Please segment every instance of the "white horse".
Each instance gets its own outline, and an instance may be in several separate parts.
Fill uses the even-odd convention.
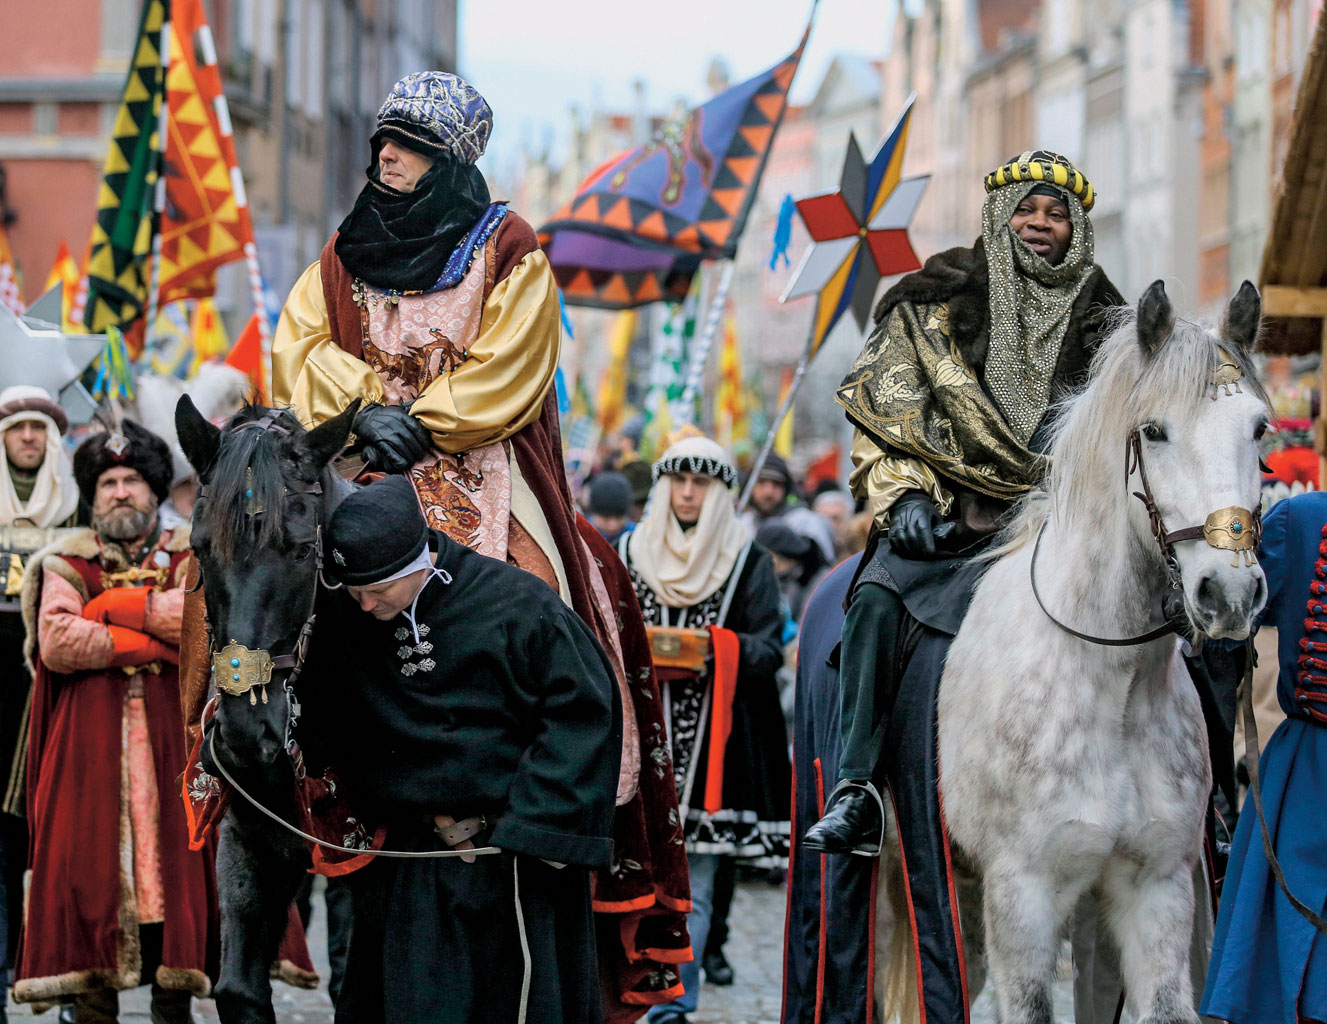
[[[984,577],[948,655],[938,699],[940,777],[947,824],[959,858],[976,866],[982,881],[984,952],[1001,1024],[1049,1024],[1058,953],[1079,899],[1096,899],[1115,944],[1131,1009],[1142,1024],[1197,1021],[1189,963],[1194,914],[1194,873],[1212,778],[1202,711],[1173,634],[1117,647],[1090,640],[1136,640],[1181,607],[1197,634],[1213,638],[1245,639],[1266,598],[1266,583],[1250,549],[1259,528],[1259,439],[1268,425],[1268,406],[1249,359],[1261,317],[1259,293],[1246,281],[1215,330],[1176,321],[1161,282],[1155,282],[1100,347],[1088,388],[1062,409],[1045,487],[1026,498]],[[982,974],[969,964],[970,983]]]

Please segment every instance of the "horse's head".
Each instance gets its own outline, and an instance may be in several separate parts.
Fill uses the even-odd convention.
[[[220,429],[207,422],[186,394],[175,408],[180,446],[198,474],[201,486],[193,516],[192,547],[200,565],[214,649],[213,671],[219,697],[215,736],[221,756],[232,766],[255,768],[272,764],[284,746],[291,709],[285,683],[303,655],[297,649],[311,620],[318,584],[320,536],[331,479],[326,467],[346,443],[358,401],[338,416],[306,432],[292,412],[247,405]]]
[[[1259,441],[1269,425],[1269,406],[1250,359],[1262,315],[1259,293],[1246,281],[1229,304],[1217,329],[1177,320],[1161,281],[1155,282],[1140,299],[1134,321],[1139,369],[1126,403],[1128,436],[1132,439],[1130,488],[1144,499],[1130,502],[1133,528],[1141,543],[1170,560],[1172,582],[1177,572],[1187,618],[1200,633],[1216,638],[1246,639],[1267,598],[1266,582],[1253,550],[1261,529]]]

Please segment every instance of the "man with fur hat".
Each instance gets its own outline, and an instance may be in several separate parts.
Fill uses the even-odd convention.
[[[191,996],[210,992],[206,966],[210,873],[204,854],[188,851],[184,809],[175,795],[177,775],[185,762],[177,668],[186,572],[190,556],[188,528],[163,529],[157,508],[168,491],[173,467],[163,440],[127,419],[114,431],[91,436],[74,452],[74,472],[82,498],[91,509],[93,527],[63,538],[34,557],[24,582],[23,609],[34,680],[27,759],[27,807],[32,839],[32,870],[22,954],[13,995],[19,1002],[48,1002],[73,995],[75,1022],[97,1024],[118,1019],[118,991],[151,982],[153,1021],[189,1022]]]
[[[1108,311],[1123,299],[1093,258],[1092,185],[1063,156],[1037,150],[1024,153],[987,176],[981,235],[973,247],[941,252],[889,290],[876,308],[876,328],[836,395],[855,428],[853,494],[867,500],[876,526],[850,595],[840,654],[842,758],[825,814],[806,834],[804,848],[819,853],[879,853],[883,789],[889,788],[908,871],[909,899],[920,941],[916,951],[924,1019],[937,1024],[963,1021],[967,1011],[950,857],[937,788],[935,704],[946,651],[962,620],[983,564],[975,555],[986,548],[1015,500],[1039,482],[1058,399],[1085,381]]]
[[[683,990],[671,1002],[650,1010],[652,1024],[682,1024],[697,1007],[702,963],[713,914],[716,876],[725,855],[777,867],[786,863],[788,834],[787,805],[791,777],[775,674],[783,664],[782,632],[784,621],[771,557],[751,541],[735,512],[732,490],[737,474],[725,451],[710,439],[695,434],[674,442],[653,466],[655,483],[642,521],[619,541],[619,551],[629,570],[645,620],[650,626],[707,632],[709,651],[703,671],[665,659],[656,641],[656,664],[667,709],[668,736],[690,870],[692,911],[688,918],[694,960],[682,966]]]
[[[297,281],[286,302],[273,341],[273,392],[276,403],[289,403],[307,426],[322,423],[359,398],[365,403],[354,420],[354,447],[370,470],[405,474],[415,488],[429,526],[483,555],[514,564],[543,580],[583,619],[611,659],[628,714],[625,722],[615,838],[620,861],[637,864],[645,897],[599,900],[601,912],[633,916],[685,904],[685,860],[675,843],[654,843],[636,823],[668,822],[677,812],[670,792],[656,792],[640,778],[656,752],[663,718],[646,665],[648,706],[635,707],[623,636],[644,633],[638,617],[618,627],[619,607],[613,596],[630,588],[618,561],[590,553],[603,538],[581,532],[562,463],[554,381],[560,348],[560,313],[553,271],[530,226],[503,202],[493,202],[476,163],[488,141],[494,123],[489,105],[471,85],[452,73],[429,71],[410,74],[396,84],[378,112],[365,188],[316,263]],[[658,998],[659,978],[676,975],[672,964],[654,959],[655,946],[623,945],[622,962],[638,979],[620,993],[623,1012]],[[647,933],[621,918],[611,928],[631,944]]]

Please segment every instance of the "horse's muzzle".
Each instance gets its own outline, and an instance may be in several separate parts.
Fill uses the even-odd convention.
[[[1262,609],[1266,599],[1266,585],[1263,573],[1255,568],[1252,572],[1247,570],[1237,575],[1209,571],[1202,574],[1196,582],[1191,599],[1190,613],[1195,626],[1206,635],[1215,639],[1244,640],[1250,634],[1256,616]]]

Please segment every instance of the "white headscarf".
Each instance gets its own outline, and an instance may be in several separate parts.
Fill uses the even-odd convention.
[[[704,437],[689,437],[669,447],[655,466],[655,480],[643,518],[627,541],[631,565],[655,594],[662,606],[687,609],[710,597],[725,584],[748,537],[735,511],[733,497],[728,485],[736,476],[725,452],[718,444]],[[709,475],[715,478],[706,491],[695,527],[684,531],[671,506],[671,485],[675,473],[682,469]]]
[[[44,423],[46,430],[46,452],[29,499],[26,503],[21,502],[14,487],[6,447],[0,443],[0,525],[28,525],[44,528],[59,525],[69,518],[77,508],[79,493],[73,474],[72,462],[62,443],[60,429],[53,418],[45,413],[30,409],[16,412],[0,420],[0,441],[10,427],[28,421]],[[43,390],[40,394],[50,400]]]

